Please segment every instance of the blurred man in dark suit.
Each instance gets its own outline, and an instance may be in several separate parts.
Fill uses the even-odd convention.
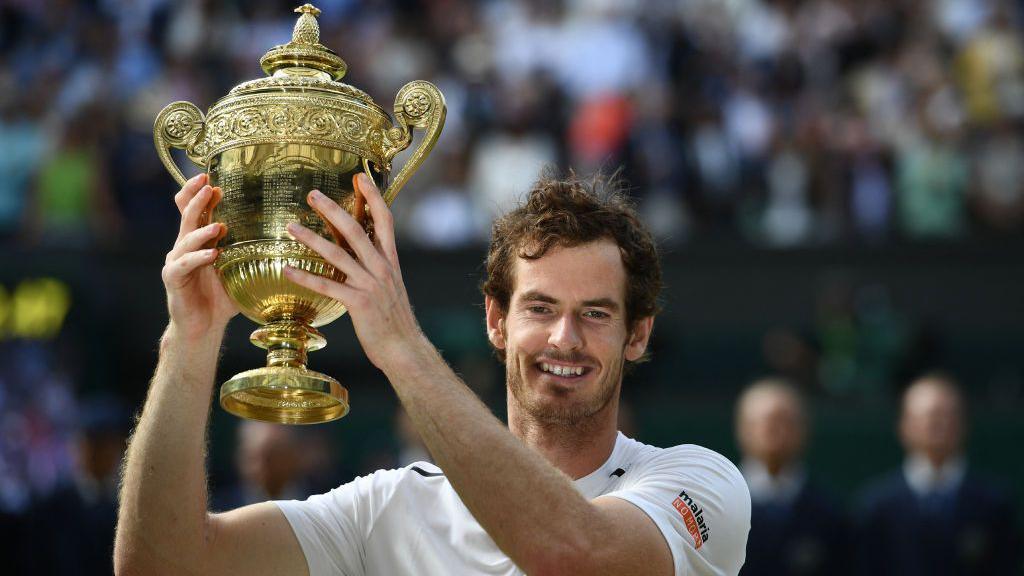
[[[1005,491],[971,471],[964,456],[965,414],[963,398],[955,382],[945,375],[929,375],[916,379],[904,393],[899,428],[900,437],[906,451],[903,467],[869,485],[861,500],[858,516],[858,562],[861,574],[913,576],[1007,575],[1020,573],[1020,543],[1014,526],[1011,500]]]
[[[235,461],[239,476],[237,484],[215,494],[213,506],[218,509],[231,509],[269,499],[295,499],[306,493],[305,477],[304,446],[299,440],[300,432],[293,427],[250,420],[239,422],[237,430],[238,444]]]
[[[117,400],[105,397],[86,401],[82,406],[79,430],[73,448],[75,467],[73,477],[31,508],[28,519],[29,543],[25,550],[30,573],[34,576],[109,576],[113,571],[113,543],[117,512],[118,469],[125,450],[131,419],[130,411]]]
[[[746,562],[740,574],[744,576],[827,575],[844,574],[848,565],[846,523],[838,506],[809,480],[801,462],[807,431],[805,408],[799,393],[787,382],[777,379],[766,379],[754,383],[741,395],[736,412],[736,433],[743,456],[741,470],[748,484],[752,500],[752,514]]]
[[[344,447],[329,439],[322,429],[289,426],[252,420],[244,420],[238,423],[237,434],[238,443],[235,458],[238,482],[217,490],[212,496],[212,507],[223,511],[270,499],[296,499],[311,492],[329,490],[343,481],[351,480],[355,475],[347,463],[339,463],[335,460]]]

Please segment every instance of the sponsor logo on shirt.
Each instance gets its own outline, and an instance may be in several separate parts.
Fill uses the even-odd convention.
[[[695,549],[699,549],[709,539],[710,531],[709,527],[705,521],[702,508],[697,505],[684,489],[673,502],[673,507],[680,513],[684,520],[685,525],[689,533],[694,540]]]

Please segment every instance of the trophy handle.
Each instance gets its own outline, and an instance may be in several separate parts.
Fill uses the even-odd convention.
[[[203,166],[202,156],[198,155],[195,149],[197,145],[202,139],[205,130],[205,121],[202,112],[193,104],[183,101],[177,101],[166,106],[158,115],[155,121],[153,130],[154,142],[160,159],[168,171],[180,185],[184,185],[187,179],[176,164],[170,153],[171,148],[184,149],[190,160],[199,166]]]
[[[394,109],[397,126],[388,131],[388,137],[393,143],[385,157],[387,164],[399,152],[411,144],[413,127],[425,130],[423,140],[389,185],[383,196],[384,200],[390,205],[399,191],[423,162],[438,140],[446,118],[446,104],[443,95],[433,84],[420,80],[409,83],[402,87],[397,94]]]

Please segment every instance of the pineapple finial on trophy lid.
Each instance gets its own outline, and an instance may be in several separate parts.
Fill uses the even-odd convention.
[[[295,9],[300,15],[294,27],[291,41],[287,44],[276,46],[265,54],[260,61],[262,69],[268,74],[274,76],[321,76],[335,81],[343,77],[347,70],[347,64],[334,52],[320,43],[320,34],[317,16],[322,12],[311,4],[307,3]]]
[[[299,7],[295,8],[294,12],[301,14],[295,25],[292,38],[292,42],[298,44],[309,44],[314,45],[319,44],[319,27],[316,18],[321,14],[321,10],[311,4],[307,3]]]

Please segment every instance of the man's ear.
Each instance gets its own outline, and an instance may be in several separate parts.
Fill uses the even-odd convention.
[[[486,322],[488,339],[495,348],[500,350],[504,350],[506,345],[504,334],[505,313],[495,299],[488,295],[485,298]]]
[[[627,342],[625,353],[625,359],[628,361],[635,361],[643,357],[653,328],[654,316],[648,316],[637,321],[635,324]]]

